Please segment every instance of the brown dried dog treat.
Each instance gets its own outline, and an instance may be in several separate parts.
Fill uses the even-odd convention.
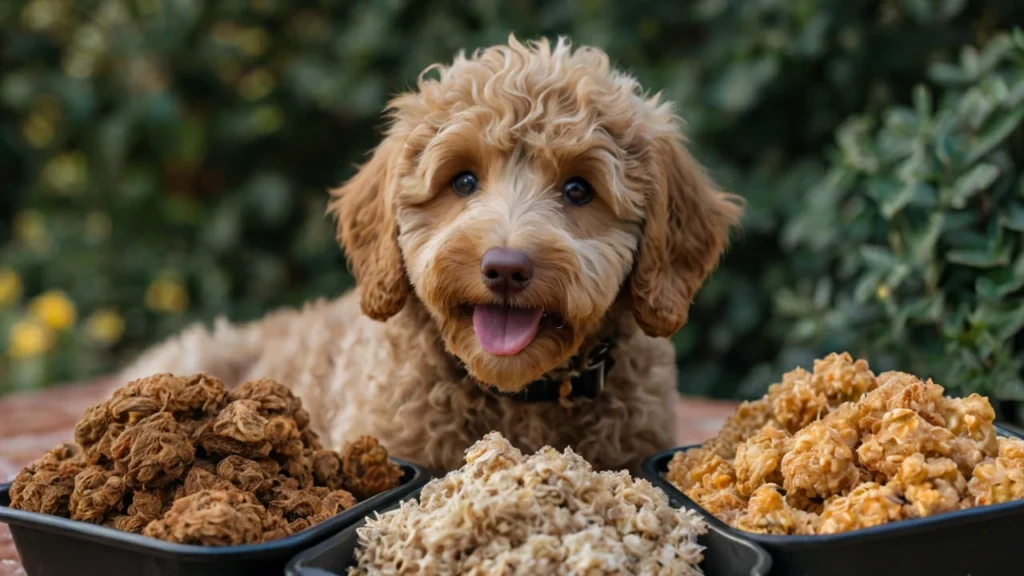
[[[264,471],[265,475],[273,479],[279,475],[281,471],[281,467],[280,463],[272,458],[254,458],[250,460],[254,462]]]
[[[222,479],[227,481],[238,489],[252,493],[260,497],[269,491],[273,485],[273,477],[267,474],[265,470],[258,463],[235,455],[227,457],[217,465],[217,475]]]
[[[196,458],[193,463],[193,468],[199,468],[216,475],[217,465],[217,461],[212,460],[205,458]]]
[[[288,528],[288,522],[278,515],[268,513],[264,520],[264,532],[260,542],[267,542],[288,537],[291,533]]]
[[[313,486],[314,487],[303,489],[321,500],[331,493],[331,489],[326,487],[320,486]]]
[[[211,546],[228,546],[262,542],[267,512],[252,494],[235,491],[205,490],[179,500],[159,519],[146,526],[143,534],[170,542]]]
[[[236,489],[231,482],[202,467],[193,466],[189,471],[185,478],[183,485],[184,489],[184,495],[187,496],[206,490],[215,490],[228,491]]]
[[[205,374],[196,374],[186,378],[184,385],[176,397],[177,406],[196,413],[207,415],[212,415],[221,410],[227,401],[227,390],[223,382],[218,378]]]
[[[301,431],[301,441],[306,448],[316,451],[322,449],[323,447],[318,434],[311,428],[307,427]]]
[[[283,488],[273,488],[266,501],[267,510],[273,514],[279,515],[289,522],[317,516],[323,513],[323,501],[312,492],[307,490],[294,490]]]
[[[74,488],[69,500],[70,515],[71,519],[98,524],[102,522],[109,513],[120,510],[127,488],[123,478],[99,466],[92,465],[85,468],[75,477]]]
[[[347,444],[341,454],[343,479],[343,488],[350,492],[360,500],[364,500],[398,486],[403,474],[401,468],[389,459],[387,451],[380,445],[378,440],[371,436],[362,436]]]
[[[76,473],[82,469],[85,465],[84,454],[80,446],[72,442],[62,442],[42,456],[37,462],[40,467],[58,469],[63,473],[70,471]]]
[[[320,521],[316,520],[310,518],[302,517],[289,522],[286,520],[285,529],[288,535],[293,535],[308,529]]]
[[[138,517],[147,523],[160,517],[174,500],[174,493],[165,491],[150,491],[138,490],[133,492],[130,504],[127,509],[127,514]]]
[[[115,391],[112,398],[108,402],[110,417],[115,420],[130,423],[134,423],[150,415],[165,409],[172,401],[173,391],[181,386],[181,379],[171,374],[159,374],[136,380]]]
[[[309,413],[302,407],[301,402],[287,387],[271,379],[264,378],[246,382],[229,393],[231,400],[251,400],[259,402],[259,412],[266,416],[284,416],[293,418],[300,431],[306,429],[309,423]]]
[[[89,446],[86,450],[86,456],[89,464],[107,464],[113,460],[112,451],[113,446],[127,428],[127,424],[116,422],[110,422],[107,428],[99,440]]]
[[[299,483],[295,478],[288,477],[282,474],[273,478],[273,488],[277,489],[298,490],[302,489]]]
[[[301,434],[293,418],[281,416],[271,416],[268,420],[266,431],[267,440],[271,443],[273,453],[288,457],[294,457],[302,454],[305,447],[301,439]]]
[[[10,490],[11,508],[65,517],[70,517],[70,498],[75,488],[75,478],[85,465],[85,460],[81,448],[72,443],[62,443],[50,451],[37,461],[20,471],[14,480]]]
[[[321,501],[323,505],[325,513],[330,517],[338,514],[355,506],[357,502],[355,497],[347,491],[343,490],[334,490],[321,497]]]
[[[249,458],[269,455],[272,447],[267,438],[267,419],[258,413],[259,403],[253,400],[235,400],[229,404],[213,419],[201,426],[193,435],[196,440],[196,444],[208,453],[221,456],[237,455]]]
[[[87,409],[82,417],[76,424],[74,430],[75,441],[87,452],[107,434],[111,420],[109,416],[109,410],[107,401],[102,403],[92,406]]]
[[[327,487],[331,489],[337,489],[342,488],[345,479],[341,473],[342,463],[340,456],[335,451],[324,449],[314,451],[312,459],[312,469],[315,485]]]
[[[114,420],[134,423],[156,412],[168,412],[181,415],[196,413],[214,414],[222,407],[226,396],[225,387],[220,380],[204,374],[199,374],[189,377],[178,377],[171,374],[159,374],[131,382],[115,392],[109,403],[109,414]]]
[[[186,473],[194,459],[194,449],[189,439],[181,430],[171,414],[165,412],[151,415],[142,420],[136,425],[127,429],[117,440],[112,447],[112,453],[115,463],[115,469],[119,474],[123,474],[128,485],[135,489],[160,488],[176,480]]]
[[[102,525],[108,527],[127,532],[141,534],[143,530],[152,520],[148,520],[141,516],[126,514],[116,514],[108,518]]]
[[[344,498],[339,495],[331,497],[330,508],[326,507],[320,497],[311,490],[295,490],[280,488],[276,488],[271,491],[266,504],[267,509],[270,513],[283,519],[288,534],[295,534],[329,518],[338,512],[340,507],[344,502]]]
[[[210,423],[214,417],[208,417],[199,419],[185,418],[176,418],[179,423],[179,427],[194,443],[198,432]]]
[[[350,486],[367,497],[396,485],[402,471],[387,459],[387,452],[371,437],[363,437],[348,446],[345,456],[323,449],[317,434],[309,428],[309,415],[289,389],[271,380],[255,380],[229,393],[219,380],[201,374],[189,377],[161,374],[135,381],[117,391],[109,401],[90,407],[76,425],[75,437],[84,447],[70,443],[59,446],[20,473],[11,491],[13,507],[58,515],[175,542],[208,545],[230,545],[274,540],[308,528],[356,505],[356,496],[345,486]]]
[[[282,467],[281,473],[286,476],[295,480],[300,488],[309,488],[313,486],[314,482],[312,466],[313,462],[311,451],[307,451],[297,457],[288,458],[281,463]]]

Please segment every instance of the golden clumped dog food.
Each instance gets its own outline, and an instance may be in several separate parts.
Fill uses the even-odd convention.
[[[873,375],[866,362],[843,352],[815,361],[812,373],[799,368],[788,373],[759,400],[742,404],[716,437],[700,447],[674,455],[666,479],[702,507],[729,524],[746,531],[770,534],[830,534],[977,506],[1024,499],[1024,440],[996,436],[995,413],[988,400],[976,394],[963,398],[946,397],[941,386],[898,371]]]

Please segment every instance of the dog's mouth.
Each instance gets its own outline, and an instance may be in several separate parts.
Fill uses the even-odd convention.
[[[517,307],[500,304],[477,304],[468,307],[467,313],[471,311],[473,328],[480,345],[490,354],[496,356],[513,356],[520,353],[536,339],[543,324],[554,321],[554,327],[561,327],[565,324],[560,316],[548,313],[540,308]]]

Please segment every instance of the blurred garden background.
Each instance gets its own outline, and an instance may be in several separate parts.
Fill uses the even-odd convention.
[[[353,284],[325,212],[326,189],[344,180],[377,139],[381,108],[390,95],[411,86],[420,70],[461,50],[504,42],[512,31],[521,39],[567,34],[578,44],[597,44],[651,89],[664,91],[687,122],[693,149],[722,185],[750,202],[743,233],[701,295],[686,327],[676,338],[683,392],[731,398],[756,397],[784,371],[839,348],[867,357],[876,371],[898,366],[964,392],[977,391],[996,397],[1006,417],[1024,400],[1024,250],[1024,32],[1024,2],[948,0],[324,0],[312,4],[271,0],[5,0],[0,12],[0,394],[108,374],[146,346],[192,322],[223,314],[239,321],[319,295],[338,295]]]

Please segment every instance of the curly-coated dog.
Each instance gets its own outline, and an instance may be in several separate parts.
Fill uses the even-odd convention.
[[[629,468],[644,456],[673,444],[676,371],[673,348],[667,339],[685,324],[694,295],[717,264],[743,208],[740,199],[717,189],[688,152],[671,104],[645,95],[635,78],[612,67],[604,51],[564,41],[521,44],[512,36],[507,44],[457,56],[451,65],[429,67],[419,78],[418,89],[392,99],[384,139],[354,177],[333,192],[329,210],[338,220],[338,235],[357,281],[357,290],[334,300],[312,302],[302,309],[275,312],[252,324],[234,325],[219,319],[211,331],[198,325],[145,354],[121,375],[130,378],[161,372],[187,373],[205,371],[233,384],[255,377],[273,377],[291,386],[310,411],[315,428],[335,446],[361,433],[377,436],[392,454],[431,466],[457,469],[466,448],[494,429],[524,450],[570,446],[599,468]]]

